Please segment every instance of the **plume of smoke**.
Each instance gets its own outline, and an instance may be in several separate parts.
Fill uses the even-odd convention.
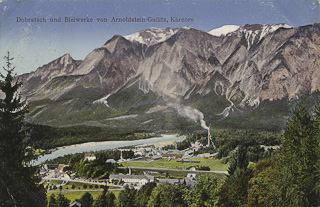
[[[177,110],[178,114],[182,116],[190,119],[196,122],[199,121],[201,125],[201,127],[207,130],[210,128],[207,126],[205,120],[204,122],[204,117],[203,113],[198,110],[193,108],[189,106],[185,106],[178,104],[180,105],[176,105],[173,107]]]

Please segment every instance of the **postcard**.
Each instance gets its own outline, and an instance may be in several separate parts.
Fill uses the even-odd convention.
[[[58,200],[66,206],[115,206],[274,206],[319,206],[319,142],[318,137],[320,74],[320,2],[316,0],[214,0],[149,0],[91,0],[0,0],[1,15],[0,36],[1,73],[0,88],[2,92],[0,108],[1,152],[0,203],[9,206],[44,206],[46,201],[50,206],[57,206]],[[34,169],[25,182],[12,181],[24,178],[23,169]]]

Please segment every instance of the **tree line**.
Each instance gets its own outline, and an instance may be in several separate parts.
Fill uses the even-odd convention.
[[[46,163],[56,163],[69,165],[64,168],[64,171],[71,171],[76,172],[76,176],[81,177],[87,178],[91,178],[108,179],[111,173],[126,173],[127,170],[124,168],[118,168],[120,164],[114,163],[108,163],[105,161],[109,159],[120,160],[120,150],[109,150],[105,151],[94,152],[96,159],[91,161],[84,160],[84,153],[80,153],[68,155],[51,160]],[[131,150],[127,151],[122,151],[122,155],[123,159],[133,158],[135,153]]]
[[[30,145],[34,148],[41,149],[45,150],[63,146],[82,143],[96,141],[131,140],[144,139],[149,138],[155,136],[150,134],[143,131],[124,131],[113,129],[99,127],[89,126],[81,126],[59,127],[61,128],[31,123],[27,123],[28,131],[29,129]]]

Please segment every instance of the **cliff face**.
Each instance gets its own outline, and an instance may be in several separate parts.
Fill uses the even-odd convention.
[[[130,114],[130,109],[142,105],[146,107],[139,114],[155,109],[168,110],[171,106],[178,114],[177,106],[187,107],[188,105],[206,113],[210,117],[217,115],[219,119],[257,108],[263,101],[273,101],[286,99],[293,100],[301,93],[312,94],[320,89],[319,75],[320,69],[320,24],[294,28],[287,25],[250,25],[226,27],[208,33],[191,28],[165,29],[159,29],[153,28],[124,37],[114,36],[101,47],[94,50],[83,61],[75,61],[67,54],[31,73],[20,76],[24,83],[22,92],[31,102],[46,99],[56,102],[63,99],[72,102],[83,99],[89,103],[108,103],[107,99],[112,103],[117,99],[130,102],[123,113]],[[127,90],[132,90],[140,97],[158,97],[153,99],[148,99],[149,105],[144,98],[139,99],[132,97],[128,99],[133,93],[120,96]],[[49,103],[42,108],[41,113],[45,116],[46,107],[50,107]],[[212,106],[211,110],[202,103],[211,100],[207,105]],[[108,109],[117,110],[117,106],[111,106],[107,105]],[[105,116],[114,116],[118,113],[109,112]],[[75,113],[71,107],[69,113]],[[91,96],[82,96],[86,93]]]

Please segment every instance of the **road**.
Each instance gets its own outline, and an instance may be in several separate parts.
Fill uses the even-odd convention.
[[[159,170],[172,171],[181,172],[198,173],[209,173],[222,174],[226,174],[227,176],[228,172],[226,171],[204,171],[194,170],[196,171],[184,170],[179,169],[165,168],[149,167],[131,167],[131,166],[129,167],[133,169],[137,169],[154,170]]]
[[[85,190],[75,190],[71,189],[73,190],[61,190],[61,192],[102,192],[103,190],[104,189],[94,190],[87,189]],[[108,191],[121,191],[125,189],[123,188],[118,188],[114,189],[108,189]],[[58,190],[48,190],[48,192],[60,192],[59,188]]]

